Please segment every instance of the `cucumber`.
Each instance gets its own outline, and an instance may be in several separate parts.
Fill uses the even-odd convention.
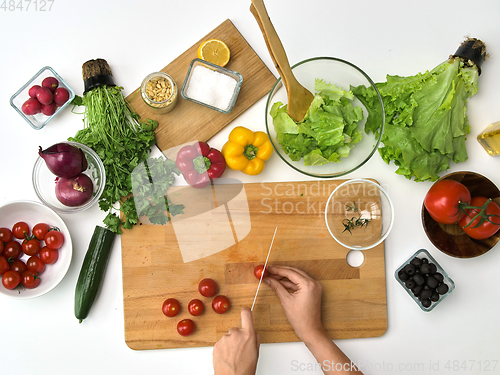
[[[83,262],[82,266],[76,286],[75,293],[75,317],[81,322],[87,317],[91,307],[101,287],[109,257],[116,234],[105,228],[96,226]]]

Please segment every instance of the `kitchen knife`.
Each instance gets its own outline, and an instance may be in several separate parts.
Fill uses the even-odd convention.
[[[253,310],[256,300],[265,272],[269,258],[269,257],[273,244],[277,230],[278,227],[276,227],[274,233],[269,250],[267,255],[262,273],[260,278],[259,281],[257,289],[253,302],[251,309],[252,312]]]

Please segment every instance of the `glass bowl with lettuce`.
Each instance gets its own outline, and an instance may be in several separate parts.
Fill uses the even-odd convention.
[[[383,128],[385,119],[382,99],[374,83],[366,73],[351,63],[334,57],[315,57],[298,63],[292,67],[292,71],[299,82],[315,95],[308,111],[302,121],[297,123],[287,113],[287,94],[280,77],[275,84],[269,94],[266,106],[266,129],[277,154],[291,167],[301,173],[318,178],[331,178],[343,176],[358,169],[370,159],[377,149],[383,132],[375,133],[365,126],[368,112],[365,106],[356,98],[351,90],[359,85],[372,86],[378,96],[376,107],[370,108],[371,124]]]

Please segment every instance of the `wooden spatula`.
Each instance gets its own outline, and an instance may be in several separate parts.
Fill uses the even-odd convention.
[[[291,118],[298,122],[302,121],[314,98],[313,94],[298,82],[291,69],[283,46],[275,29],[271,22],[264,4],[263,0],[251,0],[250,12],[254,15],[261,30],[272,59],[276,68],[284,83],[287,92],[288,100],[287,112]]]

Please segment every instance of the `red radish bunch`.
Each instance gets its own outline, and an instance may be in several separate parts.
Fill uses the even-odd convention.
[[[61,106],[69,100],[69,91],[63,87],[59,87],[59,81],[53,77],[46,77],[42,82],[41,86],[39,85],[35,85],[30,88],[28,92],[30,97],[22,106],[22,110],[25,115],[34,115],[41,113],[47,116],[51,116],[56,112],[57,108]]]

